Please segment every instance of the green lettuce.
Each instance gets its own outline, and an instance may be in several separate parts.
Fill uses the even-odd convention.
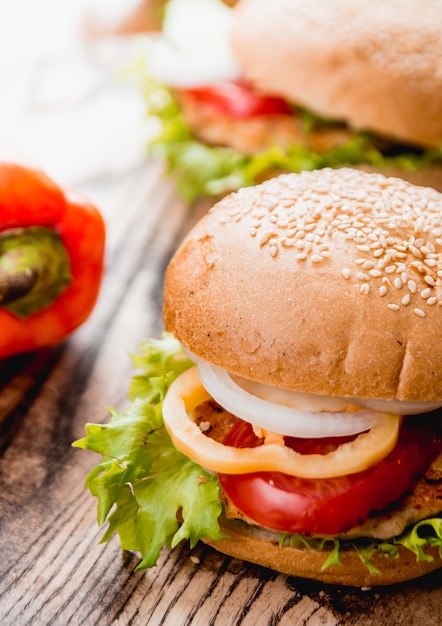
[[[129,393],[130,405],[122,412],[109,408],[110,420],[107,424],[86,424],[86,436],[72,444],[101,455],[101,461],[88,475],[85,485],[98,500],[98,524],[107,526],[102,542],[109,540],[114,533],[118,533],[122,548],[140,553],[139,570],[155,565],[162,547],[174,548],[181,540],[187,540],[192,547],[202,538],[217,540],[226,537],[220,529],[219,518],[223,510],[220,498],[220,486],[217,476],[208,472],[176,450],[164,426],[162,416],[162,403],[169,386],[182,373],[194,364],[183,352],[180,344],[171,334],[164,334],[162,339],[147,339],[141,343],[139,353],[132,356],[136,372],[131,381]],[[375,552],[389,558],[397,558],[398,544],[415,553],[417,561],[434,559],[425,551],[428,546],[437,546],[442,559],[442,518],[422,520],[395,540],[378,542],[366,538],[356,541],[345,541],[334,538],[308,538],[301,535],[281,534],[280,545],[304,546],[329,553],[322,569],[338,563],[343,550],[354,549],[370,571],[378,572],[370,559]]]
[[[172,91],[152,78],[148,70],[148,46],[146,52],[128,69],[128,75],[135,79],[144,99],[147,115],[158,119],[160,127],[158,134],[149,144],[148,153],[165,161],[168,172],[173,178],[179,193],[189,203],[201,196],[214,196],[255,184],[268,172],[281,170],[297,172],[322,168],[365,163],[377,167],[398,166],[406,170],[416,170],[442,160],[442,150],[436,149],[419,152],[406,151],[393,155],[382,154],[375,139],[367,133],[355,133],[347,142],[324,153],[319,153],[305,146],[293,145],[287,148],[276,145],[256,154],[244,155],[229,147],[210,146],[198,141],[187,125]],[[334,123],[320,118],[307,111],[301,111],[306,130],[310,130],[317,124],[335,125]]]
[[[300,534],[282,534],[279,543],[280,547],[287,544],[293,547],[303,547],[322,551],[327,550],[329,554],[321,569],[325,570],[332,565],[341,565],[341,556],[344,550],[355,550],[361,561],[372,574],[380,574],[379,569],[372,563],[372,558],[375,553],[388,559],[399,558],[399,544],[415,554],[416,559],[419,563],[423,561],[432,562],[435,558],[426,552],[427,547],[438,547],[439,555],[442,560],[442,518],[436,517],[423,520],[415,524],[399,536],[388,540],[376,540],[366,537],[345,540],[333,537],[306,537]]]
[[[189,540],[191,547],[201,538],[220,539],[224,537],[217,522],[222,510],[217,479],[175,449],[163,424],[161,408],[164,396],[169,386],[177,376],[193,364],[180,349],[180,344],[168,335],[161,340],[147,340],[142,343],[139,355],[134,356],[135,365],[144,369],[143,373],[133,377],[130,393],[133,401],[124,412],[109,410],[111,418],[108,424],[86,424],[86,437],[73,443],[74,446],[90,450],[102,455],[102,461],[87,475],[86,486],[98,500],[98,522],[101,526],[107,521],[109,526],[101,541],[107,541],[116,532],[119,536],[122,549],[140,552],[142,558],[137,569],[149,568],[155,564],[163,545],[173,548],[183,539]]]

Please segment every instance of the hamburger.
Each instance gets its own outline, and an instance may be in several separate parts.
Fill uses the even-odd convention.
[[[439,26],[439,2],[427,0],[418,12],[414,0],[360,3],[354,0],[309,2],[298,0],[240,0],[231,6],[218,0],[171,0],[166,6],[162,35],[148,38],[148,49],[138,70],[149,113],[160,120],[160,130],[150,145],[151,154],[164,158],[180,192],[189,201],[200,195],[219,195],[282,172],[318,169],[323,167],[358,166],[405,178],[416,184],[442,189],[442,43]]]
[[[137,371],[130,388],[131,406],[121,413],[113,411],[109,424],[87,426],[87,436],[75,444],[102,454],[102,461],[89,475],[87,485],[99,499],[99,523],[109,522],[105,540],[118,532],[123,548],[141,552],[140,568],[154,565],[163,546],[173,547],[186,538],[192,547],[200,539],[221,552],[290,575],[353,586],[389,585],[418,577],[442,566],[442,423],[442,194],[398,179],[348,168],[326,169],[283,175],[227,195],[192,228],[172,257],[165,276],[163,318],[166,333],[162,340],[146,340],[134,360]]]

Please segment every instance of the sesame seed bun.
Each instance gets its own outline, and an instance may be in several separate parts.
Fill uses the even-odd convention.
[[[436,0],[424,0],[417,11],[414,0],[375,1],[362,3],[351,0],[331,0],[307,3],[300,0],[277,0],[267,3],[256,0],[240,0],[234,8],[235,17],[232,38],[234,52],[248,79],[267,92],[281,95],[324,116],[345,121],[353,128],[369,130],[403,142],[425,146],[439,146],[442,142],[442,42],[439,23],[440,5]]]
[[[221,200],[191,231],[174,256],[166,272],[164,302],[164,324],[191,352],[233,373],[266,384],[318,394],[366,398],[430,401],[442,401],[442,195],[430,188],[417,187],[399,179],[343,168],[283,175],[252,188],[245,188]]]
[[[371,573],[354,549],[341,552],[340,563],[323,569],[322,568],[331,551],[326,549],[321,551],[303,547],[293,547],[287,544],[280,548],[278,541],[279,536],[269,531],[234,520],[221,520],[221,529],[228,535],[227,539],[213,541],[208,538],[203,542],[227,555],[264,566],[284,574],[316,580],[331,584],[362,587],[391,585],[420,577],[439,568],[441,563],[437,546],[428,550],[428,555],[433,557],[433,561],[417,561],[414,553],[398,545],[398,557],[389,559],[377,554],[372,554],[372,563],[380,572]]]

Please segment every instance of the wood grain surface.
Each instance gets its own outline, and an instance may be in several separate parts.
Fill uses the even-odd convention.
[[[109,137],[125,135],[111,120],[102,130],[103,150],[98,150],[90,130],[93,119],[114,105],[119,86],[111,85],[108,75],[95,66],[97,82],[76,107],[68,97],[58,100],[57,110],[48,118],[48,107],[28,106],[26,124],[35,130],[43,122],[46,132],[63,117],[65,129],[82,130],[84,138],[61,136],[51,138],[51,154],[41,152],[43,164],[96,203],[105,215],[108,233],[106,272],[98,304],[91,318],[62,345],[37,353],[12,358],[0,364],[0,618],[1,626],[132,625],[204,626],[255,625],[440,625],[442,621],[442,587],[440,574],[393,588],[364,590],[333,587],[288,577],[224,556],[201,544],[191,551],[185,544],[173,551],[163,550],[157,567],[136,574],[137,555],[121,551],[116,536],[108,544],[98,544],[102,533],[96,522],[96,501],[83,487],[86,476],[98,459],[95,454],[70,447],[74,440],[83,436],[85,423],[107,421],[105,406],[123,408],[132,367],[130,356],[143,337],[161,334],[162,277],[169,259],[182,236],[207,208],[207,202],[189,208],[178,198],[170,182],[164,180],[162,168],[138,150],[142,131],[131,134],[138,145],[133,151],[127,142],[109,147]],[[120,102],[123,129],[133,108]],[[78,115],[89,121],[78,126]]]

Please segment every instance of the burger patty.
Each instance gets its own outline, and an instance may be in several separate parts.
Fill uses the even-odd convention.
[[[352,136],[351,131],[343,125],[324,125],[318,124],[317,128],[307,131],[304,125],[302,116],[294,112],[290,115],[263,115],[255,116],[245,119],[237,119],[220,114],[214,107],[204,104],[190,93],[178,91],[175,95],[180,104],[181,110],[188,126],[199,140],[212,145],[225,146],[233,148],[242,154],[248,155],[269,149],[273,144],[285,147],[292,145],[297,145],[309,148],[319,153],[324,153],[335,147],[345,144]]]
[[[428,468],[424,475],[419,478],[413,487],[400,498],[380,512],[375,512],[362,524],[357,526],[342,534],[341,538],[371,537],[376,539],[385,540],[400,535],[406,527],[423,519],[439,515],[442,510],[442,450]],[[194,409],[194,417],[202,432],[207,436],[221,443],[238,419],[233,415],[221,407],[214,400],[208,400]],[[222,495],[225,517],[233,519],[240,519],[253,524],[253,522],[244,516],[232,503],[225,494]]]

